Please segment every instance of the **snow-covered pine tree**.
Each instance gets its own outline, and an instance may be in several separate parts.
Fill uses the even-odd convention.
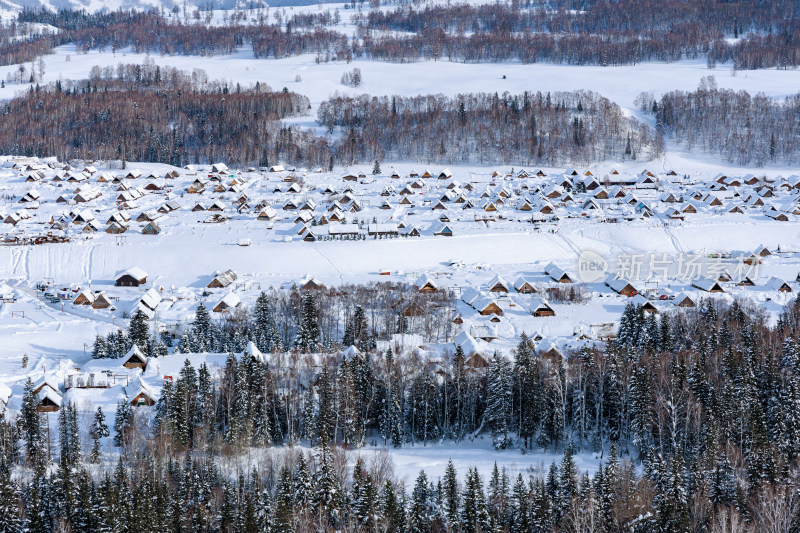
[[[337,528],[341,517],[340,512],[344,497],[335,472],[330,447],[324,441],[319,449],[317,460],[319,466],[316,473],[316,482],[314,498],[314,502],[318,507],[323,516],[327,519],[329,527]]]
[[[313,499],[314,489],[310,474],[308,462],[304,454],[300,452],[293,480],[293,496],[295,505],[301,507],[306,507]]]
[[[489,363],[487,374],[487,405],[484,416],[494,438],[493,444],[496,449],[505,449],[514,442],[509,435],[512,411],[513,377],[510,362],[504,357],[495,352]]]
[[[575,464],[572,447],[568,446],[564,453],[559,470],[559,495],[558,500],[559,504],[558,511],[560,516],[565,516],[568,511],[574,497],[576,497],[578,490],[578,483],[577,468]]]
[[[434,511],[428,484],[428,479],[423,469],[417,477],[411,497],[411,506],[408,517],[410,533],[428,533],[431,529],[431,524],[433,517]]]
[[[130,319],[128,335],[130,341],[144,351],[148,351],[149,341],[149,331],[148,316],[140,309],[137,310]]]
[[[108,357],[108,355],[106,343],[106,339],[100,335],[96,335],[92,350],[92,357],[96,359],[104,358]]]
[[[461,521],[463,533],[478,533],[486,531],[490,531],[490,524],[482,482],[476,468],[468,469],[465,481],[465,485],[462,497]]]
[[[7,533],[18,533],[22,532],[23,521],[20,512],[21,506],[20,495],[16,485],[11,478],[9,467],[4,462],[0,462],[0,532]]]
[[[198,403],[197,423],[201,429],[206,439],[211,440],[215,433],[216,428],[215,417],[215,392],[209,368],[204,360],[198,372],[198,387],[197,391]]]
[[[510,523],[510,482],[505,467],[498,471],[497,462],[495,462],[488,486],[488,497],[487,506],[492,522],[492,530],[504,530],[508,528]]]
[[[736,501],[736,487],[737,483],[734,474],[733,468],[724,452],[720,452],[711,475],[709,494],[709,499],[715,506],[722,505],[733,505]]]
[[[273,348],[273,338],[275,330],[274,319],[274,310],[273,305],[266,293],[262,291],[257,298],[253,310],[253,325],[255,332],[256,346],[263,352],[270,352]]]
[[[80,533],[94,531],[101,531],[99,525],[99,521],[95,515],[96,500],[94,488],[92,480],[89,474],[84,470],[80,470],[75,481],[75,495],[73,512],[71,518],[70,523],[72,530],[76,533]]]
[[[445,469],[444,477],[442,481],[442,495],[444,506],[444,515],[451,527],[457,527],[459,517],[458,513],[460,505],[460,497],[456,471],[451,459],[450,459]]]
[[[58,423],[60,448],[60,457],[59,462],[62,467],[69,471],[77,465],[80,459],[80,436],[77,421],[77,411],[73,403],[68,402],[59,409]]]
[[[105,421],[105,416],[101,407],[98,407],[89,430],[89,435],[92,440],[92,447],[90,453],[90,463],[98,463],[100,458],[100,439],[104,438],[109,436],[109,429]]]
[[[510,518],[509,533],[526,533],[530,531],[532,525],[529,498],[529,493],[521,473],[519,473],[517,477],[512,490],[510,506]]]
[[[392,483],[388,478],[385,482],[380,495],[380,510],[385,526],[386,533],[400,533],[406,531],[406,516],[404,503],[401,498],[398,498],[398,493],[403,494],[403,489],[396,490]]]
[[[318,348],[320,341],[320,329],[318,321],[316,302],[312,294],[308,291],[303,298],[303,305],[301,318],[301,322],[298,327],[294,343],[296,348],[305,353],[312,352]]]
[[[283,467],[279,475],[279,479],[275,494],[274,508],[272,522],[272,531],[283,533],[291,533],[293,530],[293,495],[291,475],[287,467]]]
[[[25,443],[26,457],[26,461],[28,465],[34,465],[44,462],[45,447],[43,441],[43,437],[40,416],[37,410],[38,401],[38,397],[34,390],[34,384],[29,377],[25,384],[18,425]]]
[[[354,467],[352,489],[351,508],[354,515],[360,525],[370,530],[374,529],[376,517],[376,511],[378,504],[378,495],[370,475],[367,471],[363,462],[363,458],[359,457]]]
[[[335,437],[335,421],[336,415],[332,388],[331,377],[327,369],[328,368],[324,368],[318,379],[318,388],[317,392],[318,400],[318,413],[316,423],[316,427],[321,446],[326,446],[331,444]]]
[[[378,422],[381,434],[385,441],[391,442],[394,447],[400,447],[402,443],[402,409],[400,404],[399,391],[400,383],[398,382],[393,353],[390,347],[385,354],[385,360],[384,373],[381,380],[379,407],[379,418]]]
[[[114,426],[115,430],[114,441],[114,446],[121,447],[126,444],[133,425],[133,411],[126,395],[125,397],[118,402],[115,415],[115,421]]]
[[[370,335],[365,312],[361,305],[357,305],[353,317],[346,327],[342,342],[344,347],[355,345],[363,354],[373,349],[375,344],[374,338]]]
[[[52,516],[49,511],[51,507],[51,501],[49,495],[49,483],[43,468],[37,468],[37,473],[30,483],[25,493],[25,507],[27,519],[23,529],[27,533],[50,533],[53,531]]]
[[[210,314],[204,304],[200,302],[195,314],[195,318],[192,324],[192,329],[196,342],[196,349],[191,350],[194,352],[199,352],[212,350],[212,338],[213,334]]]

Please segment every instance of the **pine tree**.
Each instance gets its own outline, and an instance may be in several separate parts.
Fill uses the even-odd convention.
[[[382,490],[380,500],[380,509],[385,525],[385,529],[386,533],[399,533],[405,531],[406,521],[405,509],[402,501],[397,496],[398,492],[403,495],[403,490],[396,491],[389,479],[387,479]]]
[[[72,531],[76,533],[88,533],[100,530],[98,518],[95,514],[96,506],[96,496],[93,483],[91,478],[85,470],[81,470],[77,477],[75,484],[74,510],[71,522]]]
[[[58,422],[60,447],[60,456],[59,463],[65,470],[69,471],[77,465],[80,459],[80,437],[77,422],[77,411],[73,403],[69,402],[62,406],[59,412]]]
[[[409,531],[412,533],[425,533],[431,530],[432,507],[429,494],[427,477],[424,471],[420,471],[415,484],[412,494],[412,505],[409,514]]]
[[[493,442],[495,449],[505,449],[514,442],[508,435],[510,428],[512,410],[513,378],[510,363],[506,358],[495,353],[489,364],[487,375],[487,406],[484,416],[494,436]]]
[[[396,449],[402,445],[402,408],[400,402],[400,385],[395,366],[393,354],[390,347],[385,354],[385,373],[382,381],[379,420],[381,434],[385,441],[389,440]]]
[[[736,480],[734,476],[733,469],[727,457],[724,453],[720,453],[711,476],[711,485],[709,491],[709,499],[715,506],[724,505],[731,505],[735,503],[736,499]]]
[[[373,175],[377,175],[381,174],[381,170],[379,161],[376,159],[374,162],[374,167],[373,165],[372,173]]]
[[[462,532],[466,533],[480,533],[486,531],[490,531],[489,517],[482,485],[477,469],[469,469],[466,477],[462,500],[463,503],[461,513]]]
[[[508,476],[505,467],[500,472],[495,461],[488,487],[488,504],[487,506],[493,530],[509,528],[510,520],[509,506],[510,496],[510,485]]]
[[[309,292],[304,296],[301,322],[297,330],[295,341],[295,345],[300,351],[305,352],[315,351],[318,348],[320,340],[320,330],[318,322],[316,304],[313,295]]]
[[[324,368],[318,379],[318,413],[316,425],[321,446],[326,446],[331,444],[335,437],[335,421],[336,415],[330,374],[328,372],[327,368]]]
[[[630,414],[631,422],[632,442],[639,452],[640,458],[644,458],[651,441],[651,425],[653,420],[652,413],[653,409],[652,386],[649,372],[646,365],[637,364],[633,370],[630,396],[631,400]]]
[[[342,344],[345,346],[355,345],[361,352],[366,352],[372,349],[374,345],[374,340],[369,334],[368,327],[364,310],[361,305],[357,305],[352,320],[348,324],[343,337]]]
[[[366,470],[364,466],[363,459],[359,457],[356,462],[353,472],[352,506],[352,511],[361,526],[371,531],[374,528],[376,513],[378,495],[370,475]]]
[[[294,500],[294,504],[299,507],[305,507],[312,501],[314,490],[310,475],[308,463],[304,454],[300,453],[294,476],[293,494]]]
[[[571,447],[567,447],[563,456],[559,471],[559,494],[558,499],[560,516],[564,516],[568,511],[573,498],[577,495],[577,469],[574,461],[573,452]]]
[[[126,395],[125,397],[118,402],[115,417],[115,421],[114,426],[115,430],[114,441],[114,446],[121,447],[127,442],[133,423],[133,411]]]
[[[18,533],[22,531],[23,522],[20,513],[20,495],[16,485],[11,478],[9,469],[5,462],[0,462],[0,532],[5,533]]]
[[[97,334],[93,346],[92,353],[92,357],[96,359],[108,357],[108,353],[107,349],[106,340],[103,336]]]
[[[132,343],[141,349],[146,352],[148,351],[150,332],[149,333],[148,316],[139,308],[130,319],[129,330],[128,335]]]
[[[459,518],[458,513],[460,502],[459,488],[455,468],[451,460],[448,460],[442,484],[444,504],[444,513],[447,520],[451,527],[456,527]]]
[[[529,494],[521,473],[517,477],[512,490],[511,503],[511,516],[509,529],[510,533],[528,533],[531,529],[531,517],[529,505]]]
[[[255,338],[257,339],[256,346],[263,352],[270,352],[273,348],[273,341],[274,337],[277,333],[274,323],[274,313],[273,306],[269,298],[265,292],[260,292],[253,309],[253,325],[255,329]]]
[[[290,533],[294,531],[293,524],[293,506],[292,483],[291,476],[287,468],[284,467],[281,471],[277,489],[276,488],[274,514],[272,522],[272,531],[279,533]]]
[[[45,448],[44,447],[40,416],[37,410],[38,402],[38,397],[34,390],[34,385],[30,378],[25,383],[18,426],[25,441],[26,458],[27,464],[32,465],[38,464],[44,461]]]
[[[53,530],[53,526],[49,510],[51,503],[48,496],[48,481],[43,468],[37,468],[37,474],[31,482],[26,492],[25,502],[25,506],[27,521],[25,528],[26,533],[49,533]]]
[[[336,528],[340,518],[339,511],[343,501],[343,495],[333,468],[330,448],[324,442],[319,450],[318,459],[319,468],[317,472],[314,502],[323,516],[325,516],[330,526]]]
[[[192,332],[197,342],[196,349],[192,350],[194,352],[209,351],[213,349],[211,344],[212,336],[212,331],[211,318],[209,312],[202,302],[198,306],[192,326]]]
[[[198,381],[197,396],[198,400],[197,409],[198,409],[196,422],[202,429],[207,440],[212,439],[214,435],[216,426],[215,421],[215,393],[210,372],[204,360],[198,372]]]

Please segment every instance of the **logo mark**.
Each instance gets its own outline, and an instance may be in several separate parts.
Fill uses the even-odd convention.
[[[605,277],[609,266],[605,258],[597,252],[590,250],[583,250],[578,259],[578,278],[585,283],[590,283],[598,281]]]

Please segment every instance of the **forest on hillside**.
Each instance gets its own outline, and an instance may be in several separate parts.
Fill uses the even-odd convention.
[[[203,351],[233,333],[274,350],[268,358],[231,355],[218,375],[186,363],[174,383],[167,383],[154,409],[133,407],[121,400],[111,422],[102,411],[93,412],[84,436],[75,406],[66,404],[58,414],[57,446],[51,446],[29,382],[18,418],[5,417],[0,424],[0,531],[233,531],[530,532],[596,531],[721,532],[797,531],[800,514],[798,458],[800,451],[800,299],[786,308],[773,328],[755,305],[704,300],[694,309],[651,315],[629,304],[621,319],[617,340],[603,347],[556,356],[540,354],[524,335],[512,353],[488,355],[487,366],[469,364],[460,349],[439,361],[427,362],[414,353],[375,350],[377,333],[359,305],[338,310],[347,316],[340,343],[360,346],[362,350],[322,354],[323,325],[331,313],[316,290],[300,294],[291,350],[268,342],[284,318],[274,297],[265,294],[233,324],[213,321],[201,306],[176,348]],[[477,471],[457,472],[450,464],[441,480],[420,473],[413,485],[405,486],[384,461],[345,463],[344,452],[372,441],[396,447],[470,438],[489,434],[498,448],[556,451],[564,456],[545,473],[511,473],[499,467],[483,480]],[[593,478],[578,472],[573,454],[602,450],[605,458]],[[251,470],[224,459],[278,446]],[[124,343],[150,339],[146,318],[133,317]],[[121,455],[109,464],[99,440],[110,435]],[[302,442],[315,449],[312,455],[282,446]]]
[[[59,83],[33,88],[22,96],[4,102],[0,108],[5,119],[0,127],[0,149],[1,153],[49,157],[161,162],[179,166],[202,161],[225,160],[239,165],[258,164],[267,165],[278,158],[327,164],[330,158],[325,141],[308,134],[283,127],[279,119],[306,114],[309,104],[307,97],[286,90],[276,91],[259,84],[247,89],[222,83],[209,82],[204,72],[196,71],[190,74],[175,69],[144,65],[120,65],[116,68],[94,69],[90,80]],[[320,144],[319,154],[312,149]],[[299,146],[308,151],[305,156]]]
[[[321,136],[312,131],[284,125],[280,119],[308,114],[309,102],[306,96],[257,84],[248,88],[209,80],[206,73],[197,69],[191,73],[147,64],[92,68],[89,80],[38,86],[0,106],[5,119],[0,127],[0,152],[27,156],[155,162],[177,166],[219,160],[242,166],[268,166],[278,161],[327,168],[394,157],[420,161],[492,163],[522,162],[546,165],[657,157],[664,142],[646,126],[624,116],[618,105],[591,92],[527,93],[520,95],[465,94],[452,99],[443,96],[372,98],[365,96],[354,99],[335,96],[321,104],[317,118],[324,127],[343,135]]]
[[[475,62],[520,61],[524,63],[543,62],[566,64],[621,65],[650,61],[675,61],[686,58],[707,57],[709,66],[731,61],[738,70],[800,65],[800,20],[795,16],[800,8],[797,1],[753,2],[624,0],[617,2],[585,2],[576,8],[571,1],[550,2],[543,5],[520,1],[473,6],[460,4],[420,8],[405,5],[389,11],[369,9],[353,1],[352,22],[358,25],[358,33],[351,38],[335,29],[340,20],[339,13],[295,14],[261,9],[249,15],[233,12],[220,27],[211,24],[208,13],[125,11],[94,14],[72,11],[23,10],[16,19],[0,27],[0,64],[27,63],[63,44],[74,43],[79,50],[117,50],[131,46],[137,52],[186,55],[228,54],[245,45],[251,46],[256,57],[277,58],[306,53],[316,54],[319,61],[365,59],[408,62],[426,59]],[[47,24],[61,30],[56,33],[26,30],[31,23]]]
[[[330,131],[339,128],[346,134],[337,145],[337,152],[346,162],[350,156],[352,161],[390,158],[450,162],[514,162],[552,166],[572,162],[636,159],[639,154],[644,159],[659,157],[664,142],[646,126],[626,117],[616,104],[590,91],[508,94],[465,94],[450,98],[440,95],[409,97],[336,96],[321,103],[317,120]]]
[[[794,164],[800,157],[800,93],[781,99],[768,97],[762,94],[751,95],[746,91],[737,91],[717,88],[713,77],[706,77],[695,91],[670,91],[657,100],[644,95],[639,98],[642,110],[649,112],[656,118],[657,128],[672,140],[690,148],[718,154],[728,161],[737,165]]]

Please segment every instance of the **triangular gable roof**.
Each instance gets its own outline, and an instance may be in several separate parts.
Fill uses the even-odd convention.
[[[132,359],[146,364],[148,359],[143,352],[139,349],[137,345],[133,344],[126,354],[121,358],[124,364]]]
[[[716,281],[712,279],[702,278],[703,279],[698,279],[692,282],[692,286],[707,292],[725,292],[720,284]]]

